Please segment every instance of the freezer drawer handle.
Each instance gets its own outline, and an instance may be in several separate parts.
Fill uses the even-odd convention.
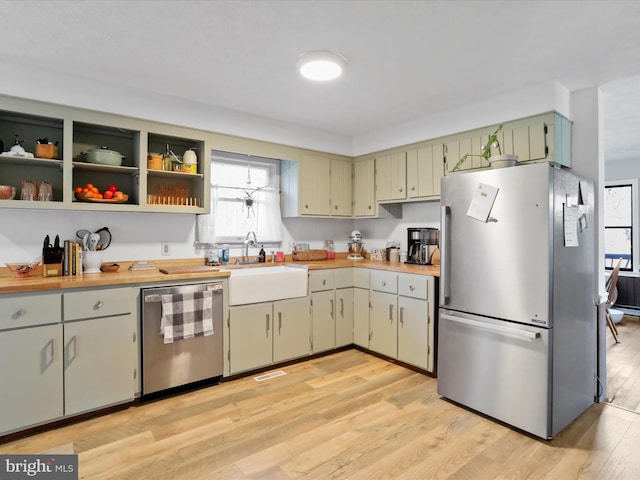
[[[469,319],[457,317],[441,313],[440,318],[463,324],[482,329],[493,331],[493,332],[511,335],[532,340],[540,337],[540,333],[522,330],[479,322]]]

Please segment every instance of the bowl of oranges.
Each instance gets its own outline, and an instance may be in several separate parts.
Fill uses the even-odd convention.
[[[102,191],[96,186],[88,182],[85,186],[79,186],[74,188],[74,195],[77,200],[85,202],[108,203],[124,203],[128,201],[128,195],[120,191],[116,185],[111,184]]]

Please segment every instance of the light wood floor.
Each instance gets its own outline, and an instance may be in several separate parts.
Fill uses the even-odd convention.
[[[613,404],[640,413],[640,317],[625,315],[621,323],[617,325],[620,343],[616,344],[611,335],[607,331],[607,400]]]
[[[500,479],[640,479],[640,415],[605,403],[592,406],[551,442],[540,440],[518,432],[440,399],[436,392],[436,380],[355,350],[350,350],[284,368],[287,374],[261,383],[249,377],[137,407],[0,446],[0,453],[78,453],[80,479],[258,479],[262,480],[301,479]]]

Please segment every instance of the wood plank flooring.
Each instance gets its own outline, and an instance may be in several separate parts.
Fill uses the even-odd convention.
[[[616,344],[611,334],[607,331],[607,400],[613,404],[640,413],[640,317],[625,315],[622,320],[617,326],[620,343]]]
[[[595,404],[551,442],[533,438],[440,399],[436,392],[436,380],[353,349],[283,368],[286,374],[260,383],[249,377],[147,404],[1,445],[0,453],[78,453],[81,479],[287,480],[292,479],[474,479],[640,479],[640,415],[608,404]]]

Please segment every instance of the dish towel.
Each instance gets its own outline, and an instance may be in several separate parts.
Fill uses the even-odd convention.
[[[201,336],[213,335],[212,301],[212,291],[202,291],[200,292],[169,294],[161,295],[161,306],[162,310],[160,334],[164,334],[164,344],[171,343],[179,340]]]

